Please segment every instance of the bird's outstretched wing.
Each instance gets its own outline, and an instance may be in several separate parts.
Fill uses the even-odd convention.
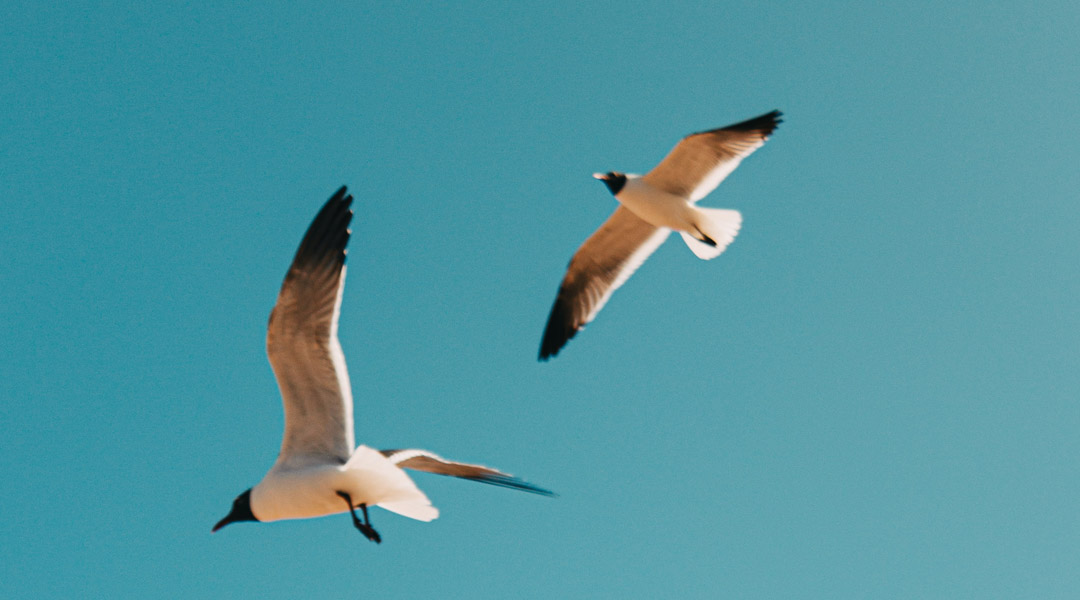
[[[282,395],[285,414],[285,427],[279,463],[300,464],[309,461],[325,462],[326,457],[336,457],[344,463],[353,451],[354,441],[352,396],[345,360],[337,335],[338,321],[345,276],[346,247],[350,234],[352,196],[343,187],[327,201],[309,227],[286,275],[275,306],[270,316],[267,338],[267,352]]]
[[[384,456],[399,467],[467,479],[498,486],[511,488],[547,496],[556,496],[553,492],[526,482],[513,476],[485,466],[450,461],[428,451],[416,449],[381,450]]]
[[[740,164],[741,160],[760,148],[781,121],[781,111],[773,111],[743,122],[708,131],[692,134],[682,139],[656,167],[642,177],[643,181],[656,188],[697,201],[707,195]]]
[[[670,233],[669,229],[656,227],[639,218],[628,209],[620,205],[606,222],[584,242],[574,255],[559,289],[543,335],[539,353],[539,360],[546,360],[554,355],[587,324],[592,321],[610,297],[667,238]]]

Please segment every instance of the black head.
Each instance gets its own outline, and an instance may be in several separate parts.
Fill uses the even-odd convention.
[[[259,521],[252,513],[250,500],[251,492],[250,488],[239,495],[233,502],[230,513],[227,515],[213,527],[212,533],[231,523],[246,521]]]
[[[609,172],[605,174],[595,173],[594,172],[593,177],[604,182],[608,188],[612,195],[616,195],[622,190],[626,183],[627,177],[625,174],[617,172]]]

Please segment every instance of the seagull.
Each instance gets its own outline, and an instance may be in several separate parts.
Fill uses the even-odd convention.
[[[672,230],[678,231],[689,248],[699,259],[708,260],[719,256],[734,239],[741,227],[742,217],[739,211],[698,207],[694,204],[710,193],[748,156],[763,144],[781,121],[781,111],[775,111],[738,123],[684,137],[659,164],[644,176],[613,171],[593,174],[594,178],[603,181],[620,204],[606,222],[584,242],[574,255],[559,289],[542,338],[539,354],[541,362],[555,356],[566,343],[595,318],[610,297],[667,238]]]
[[[260,483],[236,496],[230,512],[213,527],[213,533],[231,523],[246,521],[264,522],[306,518],[349,512],[354,526],[370,540],[379,543],[382,538],[372,527],[367,508],[374,505],[413,519],[431,522],[439,513],[403,469],[410,469],[452,476],[549,496],[555,494],[492,468],[447,460],[426,450],[410,449],[376,450],[364,445],[355,446],[351,387],[337,331],[345,277],[346,246],[349,239],[353,197],[342,187],[326,202],[306,232],[287,273],[268,324],[267,353],[282,394],[285,416],[285,429],[279,457]]]

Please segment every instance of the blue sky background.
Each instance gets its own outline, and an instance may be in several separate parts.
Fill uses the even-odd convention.
[[[0,463],[0,597],[519,598],[1075,598],[1080,592],[1080,267],[1080,7],[1074,2],[814,2],[460,4],[452,8],[410,3],[166,7],[152,3],[5,3],[0,9],[0,148],[0,418],[4,431]],[[503,468],[562,494],[555,500],[420,473],[415,478],[443,513],[428,525],[375,510],[380,547],[363,540],[345,516],[209,531],[239,492],[257,482],[276,456],[282,424],[279,395],[263,349],[266,320],[295,247],[321,203],[342,183],[358,198],[340,333],[356,393],[357,440],[378,447],[416,446]],[[778,133],[702,204],[742,210],[744,229],[722,258],[703,263],[673,238],[615,295],[598,319],[549,364],[535,359],[543,326],[568,259],[616,205],[592,171],[650,169],[682,135],[756,116],[775,107],[786,113]]]

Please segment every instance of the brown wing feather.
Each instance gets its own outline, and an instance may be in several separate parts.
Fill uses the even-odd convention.
[[[697,201],[709,193],[738,166],[742,159],[761,147],[782,120],[780,112],[775,110],[749,120],[709,131],[692,134],[682,139],[659,164],[643,177],[643,181],[659,189]]]
[[[352,218],[350,206],[353,199],[343,186],[322,208],[308,229],[288,271],[269,321],[267,337],[267,352],[282,394],[285,416],[285,429],[281,450],[283,459],[302,460],[304,456],[336,456],[345,461],[351,455],[353,442],[352,398],[344,359],[337,336],[337,321],[344,282],[346,246],[350,235],[348,227]]]
[[[428,451],[415,449],[397,449],[393,450],[381,450],[382,454],[399,467],[467,479],[498,486],[511,488],[547,496],[555,496],[553,492],[526,482],[513,476],[485,466],[450,461]]]
[[[545,360],[555,355],[581,329],[594,318],[616,289],[666,240],[670,230],[653,226],[620,205],[609,219],[585,241],[572,258],[559,290],[542,337],[539,358]]]

